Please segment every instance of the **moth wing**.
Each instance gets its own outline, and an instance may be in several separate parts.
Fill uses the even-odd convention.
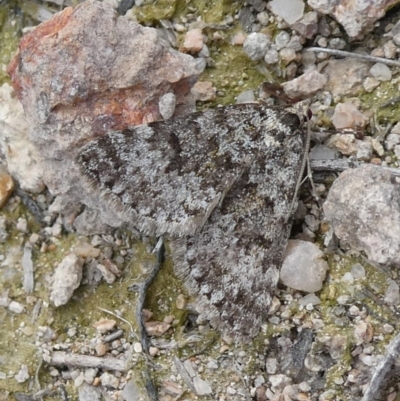
[[[278,139],[283,133],[278,131],[269,136],[269,144],[263,153],[234,185],[220,206],[216,208],[200,232],[191,237],[171,240],[171,250],[176,272],[185,282],[191,294],[198,296],[203,317],[209,320],[215,326],[236,337],[253,337],[258,333],[260,326],[265,320],[278,279],[279,273],[291,228],[292,201],[296,191],[297,184],[301,178],[305,145],[302,133],[294,127],[290,127],[292,131],[280,144]]]
[[[193,234],[201,227],[232,186],[251,163],[264,145],[261,135],[273,116],[276,111],[254,104],[228,106],[137,127],[122,131],[112,132],[89,143],[80,150],[77,160],[88,187],[92,188],[95,194],[100,193],[102,198],[126,220],[130,222],[144,234],[153,235],[171,234],[176,236]]]

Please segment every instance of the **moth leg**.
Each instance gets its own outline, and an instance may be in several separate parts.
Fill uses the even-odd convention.
[[[149,287],[152,283],[157,275],[164,260],[164,250],[165,252],[163,237],[160,236],[154,248],[152,253],[155,254],[155,263],[150,273],[141,284],[136,284],[130,287],[130,290],[138,292],[138,296],[135,313],[139,328],[139,336],[141,345],[144,352],[148,355],[149,353],[149,339],[144,324],[142,312],[144,305],[146,294]],[[151,401],[157,401],[158,397],[156,388],[149,372],[146,369],[143,373],[145,381],[145,386],[148,394]]]
[[[146,332],[142,314],[143,309],[147,291],[149,287],[152,283],[157,275],[163,262],[164,258],[164,251],[165,251],[163,238],[161,235],[158,240],[152,252],[156,257],[155,263],[151,271],[146,278],[141,284],[135,284],[128,288],[132,291],[138,292],[138,296],[135,314],[136,315],[136,319],[139,325],[139,336],[143,351],[148,354],[149,352],[149,340]]]

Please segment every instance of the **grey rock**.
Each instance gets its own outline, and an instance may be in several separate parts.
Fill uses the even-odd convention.
[[[390,151],[394,150],[395,146],[400,144],[400,134],[391,132],[386,138],[385,142],[384,142],[386,150]],[[392,132],[394,129],[393,127],[393,129]]]
[[[336,159],[337,157],[337,152],[333,149],[331,149],[325,145],[319,144],[317,145],[316,145],[311,149],[310,154],[309,156],[310,160],[321,160]]]
[[[122,392],[122,396],[125,401],[137,401],[140,399],[141,395],[137,385],[136,384],[133,380],[130,380],[125,386]]]
[[[50,297],[55,306],[65,305],[72,296],[74,291],[80,284],[82,277],[82,273],[83,259],[82,259],[74,254],[70,254],[63,259],[63,260],[57,267],[54,274],[54,280]]]
[[[365,278],[365,268],[359,263],[355,263],[351,268],[351,273],[354,279],[360,279]]]
[[[166,120],[173,116],[176,106],[176,96],[172,93],[168,93],[161,96],[159,102],[159,109],[160,113],[164,120]]]
[[[283,284],[287,286],[298,290],[312,293],[318,291],[322,288],[322,284],[325,278],[328,267],[326,261],[322,259],[323,253],[314,243],[298,240],[290,240],[285,254],[285,258],[280,273],[280,279]]]
[[[243,45],[243,49],[246,54],[253,60],[259,60],[263,59],[267,52],[270,46],[271,42],[270,38],[264,34],[258,33],[251,33],[246,39]]]
[[[193,384],[195,388],[197,395],[201,396],[206,395],[208,395],[212,393],[212,389],[209,383],[203,380],[198,376],[195,376],[193,379]]]
[[[80,385],[78,393],[79,395],[79,401],[101,401],[102,397],[101,393],[99,388],[83,382],[81,386]]]
[[[379,81],[387,81],[391,80],[392,76],[391,70],[390,69],[386,64],[380,63],[376,63],[371,67],[370,72],[373,77]]]
[[[373,152],[373,148],[371,143],[362,141],[358,141],[357,144],[357,151],[356,156],[358,160],[367,161],[369,161],[372,157]]]
[[[305,4],[302,0],[274,0],[269,3],[269,7],[273,13],[281,17],[286,23],[290,25],[294,23],[303,17]]]
[[[386,265],[391,264],[400,268],[400,225],[393,222],[400,222],[400,183],[389,172],[378,167],[366,165],[355,169],[350,169],[342,173],[334,183],[331,188],[324,206],[324,211],[327,219],[331,224],[337,237],[346,245],[357,250],[364,251],[372,262]]]
[[[255,98],[253,90],[247,90],[247,91],[240,93],[237,97],[236,102],[237,104],[241,103],[245,103],[254,102],[255,100]]]
[[[384,300],[387,304],[392,305],[398,305],[400,301],[400,293],[399,286],[394,280],[390,279],[388,281],[388,287],[385,292],[385,295]]]

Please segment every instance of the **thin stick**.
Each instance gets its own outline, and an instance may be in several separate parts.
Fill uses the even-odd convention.
[[[337,159],[315,160],[311,159],[310,162],[312,171],[324,171],[341,172],[350,168],[363,167],[361,166],[371,165],[371,164],[355,161],[354,162],[347,159]],[[378,168],[388,171],[395,176],[400,177],[400,168],[389,167],[383,166],[375,166]]]
[[[124,372],[128,371],[129,367],[127,361],[111,357],[103,358],[85,355],[73,354],[69,354],[65,352],[53,352],[49,360],[45,361],[51,365],[60,366],[87,367],[88,368],[95,368],[107,370],[114,370]]]
[[[355,53],[339,50],[326,48],[312,47],[304,50],[314,52],[322,52],[337,56],[344,57],[348,57],[360,59],[366,61],[378,63],[379,62],[391,66],[396,67],[400,67],[400,61],[390,60],[385,58],[377,57],[369,55],[366,55]]]

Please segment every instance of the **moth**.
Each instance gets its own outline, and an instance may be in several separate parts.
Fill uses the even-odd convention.
[[[304,128],[303,114],[294,108],[272,107],[256,104],[240,104],[217,108],[109,133],[85,145],[78,154],[77,161],[87,185],[108,205],[118,211],[124,219],[146,235],[169,235],[171,248],[176,274],[182,278],[190,294],[198,297],[202,316],[210,321],[212,325],[235,337],[254,337],[265,320],[278,279],[292,224],[293,206],[304,170],[308,141]]]

